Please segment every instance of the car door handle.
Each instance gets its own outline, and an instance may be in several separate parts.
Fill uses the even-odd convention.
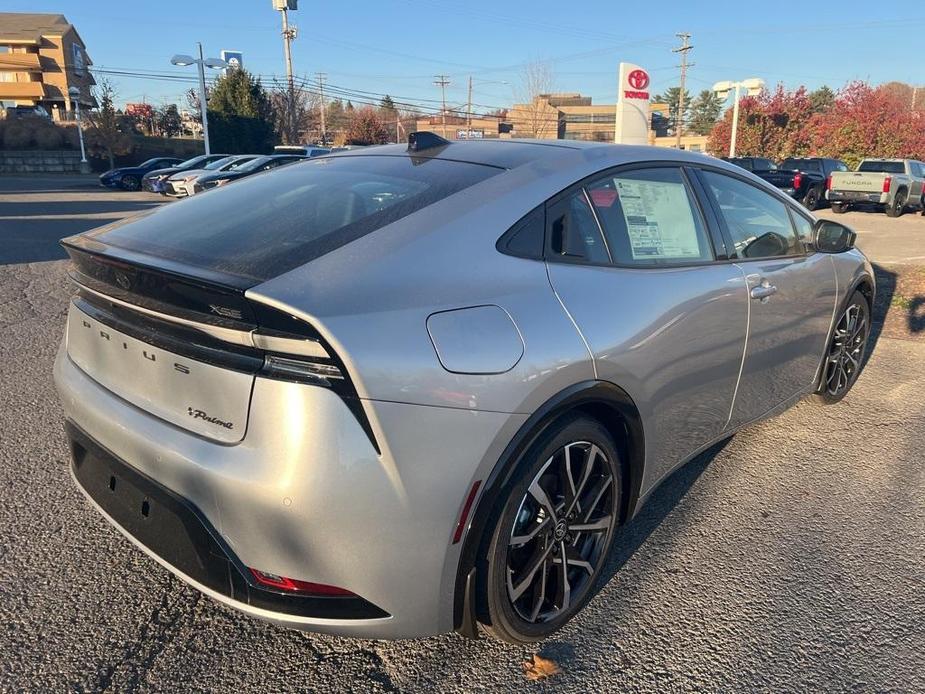
[[[758,286],[753,287],[750,291],[750,295],[752,299],[761,300],[765,300],[774,294],[778,291],[777,287],[766,282]]]

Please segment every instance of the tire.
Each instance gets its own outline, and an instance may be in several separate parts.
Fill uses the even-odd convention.
[[[802,203],[807,210],[812,211],[817,210],[820,206],[822,198],[822,193],[820,189],[816,187],[812,187],[807,192],[802,201]]]
[[[815,394],[816,400],[824,404],[834,404],[843,399],[853,386],[864,367],[868,340],[870,333],[870,307],[866,298],[859,291],[855,291],[840,315],[826,349],[819,386]]]
[[[830,206],[832,210],[835,214],[844,214],[848,209],[847,203],[837,202],[832,202]]]
[[[549,637],[579,612],[595,593],[609,553],[615,528],[619,523],[623,489],[622,467],[616,445],[607,430],[596,420],[576,414],[565,416],[550,427],[524,455],[504,497],[505,502],[496,516],[481,571],[480,600],[483,627],[491,636],[513,644],[532,643]]]
[[[904,213],[906,204],[906,192],[903,190],[899,190],[896,194],[891,204],[888,204],[885,209],[885,212],[888,217],[894,218],[898,218]]]
[[[125,175],[121,180],[121,185],[124,190],[129,191],[139,191],[141,184],[140,180],[137,176],[129,175]]]

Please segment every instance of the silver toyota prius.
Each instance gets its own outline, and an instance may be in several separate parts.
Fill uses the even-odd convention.
[[[358,150],[298,163],[64,240],[75,289],[55,370],[71,450],[73,478],[93,507],[151,558],[222,604],[288,627],[360,637],[399,638],[482,630],[514,644],[542,640],[575,616],[599,588],[616,527],[629,522],[668,473],[708,447],[812,394],[821,404],[838,402],[854,384],[864,363],[875,284],[871,266],[844,225],[815,219],[796,203],[748,172],[713,158],[667,149],[559,141],[448,142],[430,133],[416,133],[407,144]]]

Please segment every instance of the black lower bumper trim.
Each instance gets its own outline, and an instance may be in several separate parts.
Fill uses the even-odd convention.
[[[201,512],[193,504],[109,453],[72,422],[66,422],[66,429],[70,443],[74,476],[85,492],[124,530],[167,563],[199,583],[240,603],[288,615],[332,619],[372,619],[389,617],[388,613],[360,597],[341,596],[333,597],[292,595],[264,589],[255,585],[248,569],[244,566]]]

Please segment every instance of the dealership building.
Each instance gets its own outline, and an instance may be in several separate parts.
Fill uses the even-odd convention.
[[[495,117],[475,116],[471,117],[471,138],[534,138],[613,142],[615,130],[616,104],[594,104],[592,98],[576,92],[540,94],[529,104],[516,104],[502,116]],[[676,147],[676,138],[668,133],[668,104],[650,103],[649,108],[651,123],[648,139],[650,145]],[[467,121],[464,114],[448,111],[445,118],[447,139],[466,139]],[[442,135],[444,118],[439,114],[417,119],[417,130],[429,130]],[[682,135],[681,148],[692,151],[706,151],[707,135]]]
[[[74,86],[80,90],[79,100],[81,107],[90,108],[96,105],[89,88],[96,83],[89,71],[90,61],[85,45],[74,27],[62,14],[0,13],[0,101],[6,106],[42,107],[56,120],[67,119],[75,107],[68,90]]]

